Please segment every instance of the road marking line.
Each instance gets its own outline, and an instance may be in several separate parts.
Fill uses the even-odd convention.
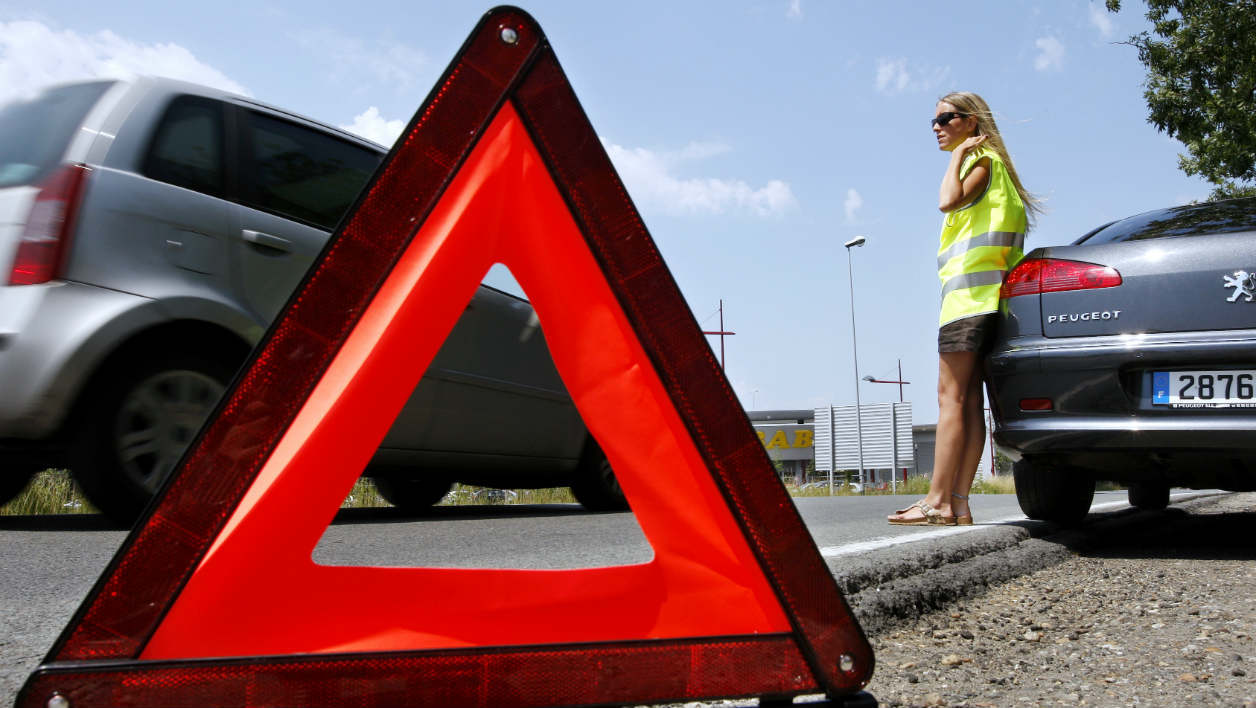
[[[836,546],[823,547],[819,549],[823,557],[829,558],[868,552],[903,544],[934,540],[948,536],[976,530],[988,526],[1028,520],[1022,513],[969,526],[947,526],[931,532],[907,535],[878,537],[873,539]],[[1091,505],[1091,512],[1112,508],[1129,506],[1127,501],[1114,501]],[[1197,496],[1197,493],[1186,492],[1171,495],[1171,500],[1180,500]]]

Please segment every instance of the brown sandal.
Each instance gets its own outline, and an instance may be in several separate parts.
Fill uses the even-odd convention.
[[[973,518],[970,513],[967,515],[962,515],[955,517],[949,517],[953,519],[952,523],[958,525],[973,525]],[[952,496],[962,500],[967,501],[970,497],[952,492]]]
[[[887,522],[893,525],[932,525],[945,524],[944,518],[941,513],[922,500],[920,500],[910,505],[904,509],[896,511],[894,516],[887,517]],[[895,516],[900,516],[908,512],[914,508],[919,508],[923,516],[912,518],[895,518]]]

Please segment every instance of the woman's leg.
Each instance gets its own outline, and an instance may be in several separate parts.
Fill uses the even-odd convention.
[[[972,426],[971,407],[975,404],[978,413],[977,422],[981,421],[980,377],[977,370],[978,354],[974,352],[950,352],[940,354],[938,390],[939,415],[936,433],[934,469],[925,503],[947,516],[951,516],[952,493],[962,481],[962,471],[968,461],[970,441],[975,437],[979,441],[984,437],[984,430],[978,430],[975,435],[968,429]],[[911,519],[921,516],[921,510],[914,508],[892,518]],[[981,448],[978,443],[976,453],[971,455],[974,461],[980,456]],[[977,379],[976,396],[972,396],[973,378]],[[967,482],[971,486],[971,474]]]
[[[967,497],[971,489],[984,447],[986,431],[983,403],[982,377],[978,367],[974,367],[964,405],[965,435],[963,445],[962,463],[956,476],[952,492],[960,497],[952,496],[950,501],[952,513],[956,516],[971,516]]]

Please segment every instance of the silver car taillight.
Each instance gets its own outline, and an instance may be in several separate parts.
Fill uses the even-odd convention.
[[[24,285],[48,282],[58,276],[72,234],[74,218],[90,168],[79,163],[61,167],[44,180],[33,204],[21,236],[8,282],[9,285]]]

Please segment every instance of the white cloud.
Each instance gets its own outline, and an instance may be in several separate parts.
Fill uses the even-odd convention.
[[[376,106],[370,106],[366,111],[355,116],[351,124],[338,126],[344,130],[358,135],[390,148],[405,128],[406,122],[399,119],[389,120],[382,117]]]
[[[1091,2],[1088,6],[1090,23],[1096,27],[1103,38],[1110,38],[1114,32],[1114,25],[1110,13],[1102,6]]]
[[[852,223],[856,220],[858,211],[862,208],[864,201],[861,195],[853,188],[848,189],[846,198],[844,202],[845,216],[847,223]]]
[[[679,165],[730,151],[727,146],[709,143],[692,143],[678,151],[661,152],[640,148],[629,148],[603,141],[606,149],[634,200],[643,205],[651,205],[676,214],[721,214],[733,211],[749,213],[762,217],[778,215],[796,207],[797,201],[789,185],[781,180],[770,180],[757,188],[740,179],[700,178],[685,178],[675,174]]]
[[[406,45],[389,41],[376,41],[366,42],[359,38],[346,35],[331,29],[298,32],[295,37],[302,45],[313,51],[318,58],[331,65],[331,78],[340,81],[352,80],[356,82],[367,76],[398,89],[410,88],[415,83],[430,62],[425,53]]]
[[[876,80],[876,88],[879,93],[902,93],[910,83],[910,77],[906,64],[906,59],[900,58],[898,59],[882,59],[878,61]]]
[[[731,151],[730,147],[722,143],[704,142],[695,141],[690,143],[680,150],[671,156],[675,159],[681,161],[701,160],[727,153]]]
[[[39,21],[0,22],[0,102],[29,96],[44,86],[68,81],[97,78],[132,78],[139,75],[164,76],[212,86],[236,93],[248,95],[248,90],[219,71],[196,58],[188,49],[173,43],[142,44],[121,37],[107,30],[85,36],[69,30],[57,31]]]
[[[790,0],[789,6],[787,10],[786,17],[789,19],[801,19],[802,15],[801,0]]]
[[[1034,66],[1037,71],[1059,70],[1063,65],[1065,53],[1065,47],[1059,40],[1052,36],[1036,39],[1035,44],[1039,51],[1034,61]]]
[[[882,94],[893,95],[904,93],[917,93],[935,90],[950,78],[951,70],[949,66],[937,67],[926,69],[910,66],[907,58],[882,58],[877,61],[876,77],[875,82],[877,91]]]

